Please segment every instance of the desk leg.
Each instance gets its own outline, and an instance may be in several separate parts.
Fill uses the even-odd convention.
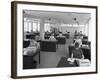
[[[39,53],[39,65],[40,63],[40,51]]]
[[[56,44],[56,49],[58,49],[58,44]]]

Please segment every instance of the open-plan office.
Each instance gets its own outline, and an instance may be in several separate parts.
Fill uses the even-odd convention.
[[[70,63],[72,57],[73,58],[77,58],[81,59],[82,58],[87,60],[86,62],[91,62],[91,48],[90,31],[91,14],[87,13],[83,13],[65,12],[39,11],[24,10],[23,13],[23,36],[23,69],[32,69],[47,68],[51,68],[68,67],[75,67],[80,66],[78,65],[76,60],[72,63]],[[75,44],[76,46],[76,47],[79,46],[80,50],[78,51],[77,49],[75,52]],[[89,64],[88,63],[84,65],[82,66],[89,66]],[[78,43],[78,45],[77,45],[76,43]],[[76,53],[76,55],[73,54]],[[80,53],[81,52],[83,53]]]

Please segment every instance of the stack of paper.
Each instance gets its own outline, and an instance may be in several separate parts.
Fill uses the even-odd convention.
[[[77,60],[77,64],[81,67],[85,67],[90,66],[90,61],[87,59],[79,59],[81,60]]]

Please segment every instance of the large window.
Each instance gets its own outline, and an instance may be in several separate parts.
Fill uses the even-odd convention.
[[[39,33],[40,29],[40,24],[39,20],[35,20],[34,22],[33,20],[33,30],[34,32],[38,31]]]
[[[33,20],[25,19],[24,20],[24,32],[34,32],[38,31],[39,33],[40,29],[40,24],[39,20],[31,19]]]
[[[48,31],[50,32],[50,23],[45,23],[44,27],[45,25],[44,30],[45,32]]]
[[[24,32],[28,32],[28,25],[27,21],[24,21]]]
[[[32,22],[28,22],[28,31],[31,32],[32,32]]]

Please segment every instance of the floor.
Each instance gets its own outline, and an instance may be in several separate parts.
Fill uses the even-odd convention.
[[[68,50],[68,46],[72,43],[72,39],[66,39],[66,44],[64,45],[58,45],[58,47],[56,51],[57,52],[40,52],[40,63],[41,64],[37,63],[37,68],[55,68],[60,60],[62,56],[63,57],[68,57],[69,56],[68,52],[69,54]],[[38,54],[35,59],[38,61]]]

